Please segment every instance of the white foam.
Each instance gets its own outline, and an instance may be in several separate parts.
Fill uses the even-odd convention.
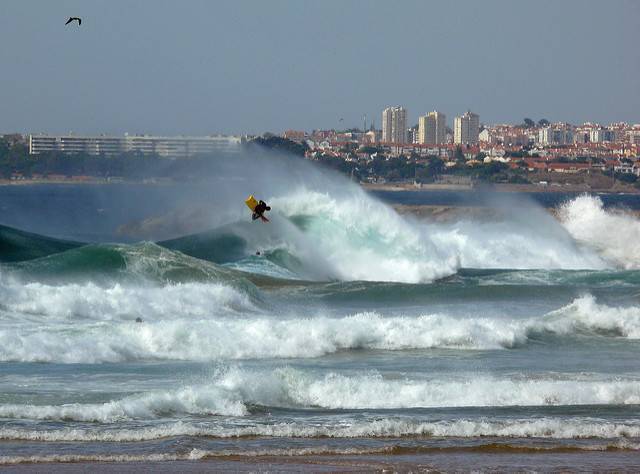
[[[429,281],[451,274],[460,267],[487,268],[554,269],[604,269],[609,265],[593,251],[579,246],[568,232],[544,210],[532,203],[516,202],[509,206],[503,202],[496,204],[505,214],[502,219],[483,221],[468,219],[446,224],[419,222],[409,217],[398,215],[393,209],[358,190],[338,195],[299,188],[285,196],[272,201],[278,212],[290,216],[307,216],[307,221],[301,234],[307,248],[320,249],[320,254],[334,270],[337,278],[349,281],[358,280],[395,281],[411,283]],[[305,248],[292,248],[292,253],[302,256],[305,252]]]
[[[72,420],[77,421],[110,423],[133,419],[149,419],[160,417],[166,414],[222,415],[233,416],[243,416],[247,414],[247,410],[242,400],[238,399],[236,393],[229,393],[222,385],[210,385],[208,386],[186,387],[171,391],[158,391],[143,393],[104,403],[86,404],[79,403],[59,405],[30,405],[4,404],[0,405],[0,418],[47,420]]]
[[[387,446],[367,448],[359,448],[351,447],[341,448],[325,446],[309,447],[275,448],[244,450],[225,450],[213,451],[198,449],[193,449],[186,454],[170,453],[144,454],[59,454],[24,456],[0,456],[0,465],[5,465],[29,463],[59,463],[82,462],[155,462],[200,460],[210,458],[223,458],[233,456],[251,457],[266,456],[301,456],[324,455],[348,455],[381,454],[393,452],[394,446]]]
[[[440,348],[479,350],[511,348],[526,344],[531,336],[546,332],[566,336],[586,333],[640,339],[640,307],[612,307],[597,303],[593,296],[586,295],[545,316],[521,319],[475,315],[453,317],[443,314],[428,314],[420,316],[385,316],[375,312],[358,313],[345,317],[299,317],[285,318],[256,314],[250,317],[236,315],[229,309],[236,306],[252,307],[246,298],[229,288],[198,284],[164,288],[164,292],[153,290],[137,291],[120,289],[96,290],[85,300],[65,287],[72,297],[68,305],[52,303],[46,294],[37,293],[41,299],[5,303],[14,309],[24,303],[29,308],[52,313],[3,323],[0,333],[0,361],[83,363],[116,362],[147,359],[194,360],[289,358],[317,357],[343,350],[364,349],[396,350]],[[160,298],[146,309],[142,299],[146,298]],[[80,320],[83,311],[89,312],[88,318],[104,318],[107,320]],[[139,315],[144,323],[135,323],[129,319]],[[51,287],[54,294],[62,289]],[[178,307],[187,299],[184,308]]]
[[[440,250],[457,256],[461,267],[470,268],[548,269],[605,269],[608,265],[593,251],[579,247],[550,215],[527,223],[510,220],[496,222],[488,221],[461,220],[453,223],[433,224],[429,227],[428,236]],[[526,208],[522,212],[530,213],[532,209]]]
[[[63,463],[86,462],[160,462],[186,460],[197,460],[205,458],[210,453],[200,450],[194,449],[186,454],[172,454],[168,453],[146,454],[135,455],[129,454],[57,454],[43,455],[21,456],[0,456],[0,465],[26,464],[29,463]]]
[[[594,418],[557,418],[545,417],[537,419],[507,419],[503,420],[481,419],[464,419],[433,421],[416,421],[406,418],[384,418],[368,421],[358,421],[342,420],[338,423],[330,422],[294,422],[250,425],[237,427],[214,423],[193,423],[180,421],[164,425],[133,429],[68,428],[47,430],[36,430],[21,428],[0,428],[0,439],[9,440],[59,442],[136,442],[183,436],[225,438],[261,436],[291,438],[348,438],[409,437],[414,436],[468,438],[481,437],[575,439],[591,438],[606,439],[640,437],[640,424],[636,421],[612,422]]]
[[[640,307],[635,306],[627,307],[612,307],[602,304],[597,304],[595,297],[590,294],[577,298],[569,304],[558,310],[550,313],[544,317],[532,322],[531,329],[542,329],[564,335],[588,332],[593,333],[610,333],[630,339],[640,339]]]
[[[627,269],[640,269],[640,246],[636,244],[640,239],[640,220],[630,214],[620,211],[605,210],[602,200],[598,196],[582,195],[560,206],[558,212],[560,220],[564,226],[576,240],[595,249],[605,258],[619,267]]]
[[[140,324],[130,322],[120,323],[77,325],[72,332],[68,326],[8,329],[0,331],[0,360],[40,362],[112,362],[146,359],[203,360],[265,358],[315,357],[348,349],[375,349],[398,350],[413,348],[447,347],[465,349],[496,349],[526,342],[526,328],[520,324],[480,318],[460,320],[440,315],[428,315],[420,317],[383,317],[376,313],[360,313],[346,318],[301,318],[280,320],[272,318],[217,318],[147,322]]]
[[[390,409],[423,407],[532,406],[603,404],[640,404],[640,383],[632,379],[603,380],[542,378],[538,379],[501,379],[484,376],[462,377],[455,380],[429,379],[388,379],[379,374],[348,376],[343,374],[333,373],[320,377],[313,377],[290,370],[281,372],[281,389],[294,406],[312,406],[334,409]],[[254,401],[272,404],[279,401],[268,399]]]
[[[79,319],[110,320],[143,318],[202,317],[215,314],[217,310],[248,311],[255,309],[248,295],[226,285],[211,283],[186,283],[163,286],[135,286],[115,284],[106,288],[93,283],[52,285],[37,283],[21,283],[17,281],[7,281],[6,283],[0,282],[0,295],[5,311],[34,315],[45,316],[49,319]]]
[[[398,445],[388,444],[383,446],[365,447],[346,447],[340,448],[326,445],[303,447],[252,449],[248,450],[230,449],[214,451],[195,449],[183,454],[173,453],[141,454],[60,454],[21,456],[0,456],[0,465],[7,465],[29,463],[114,462],[147,462],[186,461],[232,457],[236,458],[241,457],[251,458],[260,457],[293,457],[316,456],[350,456],[384,454],[393,454],[398,448],[407,451],[424,452],[430,449],[429,447],[409,446],[404,447]],[[640,450],[640,444],[622,440],[605,443],[574,446],[558,445],[554,446],[542,445],[524,446],[519,448],[536,450],[541,452],[548,451],[569,449],[587,451],[601,451],[618,450],[633,451]],[[482,449],[483,445],[471,446],[472,449]],[[462,452],[468,447],[458,447]],[[457,450],[454,446],[448,450]],[[508,449],[510,445],[504,445]]]
[[[273,370],[261,371],[233,368],[218,374],[208,383],[171,390],[147,392],[100,404],[33,405],[0,404],[0,418],[43,420],[68,420],[110,423],[132,419],[156,419],[163,416],[179,414],[245,416],[249,405],[272,407],[297,408],[319,407],[329,409],[379,409],[457,407],[608,405],[640,404],[640,384],[637,379],[620,377],[610,378],[573,374],[559,376],[539,376],[535,378],[496,378],[484,375],[462,374],[446,378],[388,378],[376,372],[361,374],[326,373],[322,375],[285,367]]]
[[[307,216],[309,220],[303,232],[307,246],[318,248],[320,254],[334,270],[339,279],[350,281],[357,280],[413,282],[428,281],[454,273],[458,263],[455,256],[442,254],[424,235],[422,230],[412,222],[400,216],[390,207],[374,199],[358,189],[351,189],[349,193],[340,196],[299,188],[286,196],[272,200],[273,205],[279,212],[288,216]],[[303,253],[298,248],[297,255]]]

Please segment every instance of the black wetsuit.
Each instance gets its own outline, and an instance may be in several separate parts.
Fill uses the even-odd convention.
[[[263,201],[261,199],[254,209],[253,216],[252,214],[252,219],[255,220],[261,217],[265,211],[269,211],[272,209]]]

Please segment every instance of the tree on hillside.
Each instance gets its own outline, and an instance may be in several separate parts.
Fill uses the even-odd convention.
[[[550,122],[546,119],[543,118],[538,121],[538,126],[541,127],[546,127],[550,125]]]
[[[296,155],[303,156],[308,149],[308,145],[305,143],[298,143],[288,139],[276,136],[266,136],[266,133],[265,136],[256,138],[251,142],[263,147],[272,149],[285,151]]]
[[[426,168],[428,177],[436,177],[444,173],[445,167],[444,161],[437,157],[431,157]]]
[[[465,161],[465,157],[463,152],[461,146],[457,146],[454,153],[454,160],[459,163],[461,163]]]
[[[359,152],[368,154],[370,155],[376,153],[383,153],[384,149],[371,145],[364,145],[366,146],[361,146],[358,150]]]

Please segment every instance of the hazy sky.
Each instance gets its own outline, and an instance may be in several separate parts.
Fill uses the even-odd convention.
[[[587,120],[640,122],[640,1],[624,0],[344,1],[277,1],[41,0],[0,0],[0,132],[152,133],[169,134],[246,133],[361,125],[363,114],[380,124],[382,108],[389,105],[405,105],[413,125],[420,114],[435,109],[445,112],[449,123],[468,108],[480,114],[482,123],[519,122],[525,117],[580,123]],[[63,26],[68,16],[82,16],[82,25]]]

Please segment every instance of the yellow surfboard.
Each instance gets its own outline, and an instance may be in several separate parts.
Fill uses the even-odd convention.
[[[251,210],[253,213],[255,210],[256,205],[257,207],[258,202],[254,196],[252,195],[250,195],[245,201],[246,204]]]
[[[251,211],[255,213],[256,206],[260,203],[256,199],[253,195],[251,195],[245,200],[245,204],[249,207]],[[269,222],[269,218],[268,220],[264,215],[258,215],[257,217],[254,213],[253,220],[254,220],[258,218],[258,217],[264,222]]]

